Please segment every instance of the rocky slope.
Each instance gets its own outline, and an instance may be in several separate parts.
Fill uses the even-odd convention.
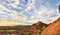
[[[19,28],[15,31],[19,33],[18,34],[22,35],[20,34],[29,35],[40,35],[41,34],[41,30],[42,32],[47,26],[47,25],[39,21],[40,22],[35,23],[27,28],[28,27],[24,28]]]
[[[41,35],[60,35],[60,16],[58,19],[51,24],[45,29],[42,31]]]

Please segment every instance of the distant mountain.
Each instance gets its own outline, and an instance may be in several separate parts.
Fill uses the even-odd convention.
[[[9,33],[15,34],[13,33],[20,35],[40,35],[41,33],[48,25],[45,24],[39,21],[38,22],[26,27],[21,28],[23,27],[20,28],[16,28],[15,31]]]
[[[40,35],[43,30],[47,27],[48,27],[48,25],[39,21],[36,23],[31,24],[33,25],[23,25],[11,26],[6,26],[0,27],[0,29],[4,29],[2,33],[4,33],[4,32],[7,33],[10,31],[6,31],[6,30],[10,29],[15,30],[11,32],[10,30],[11,35],[12,34],[25,35]],[[11,22],[10,21],[10,23],[11,23]],[[24,23],[23,22],[23,24],[24,24]],[[1,33],[1,32],[0,31],[0,33]],[[3,34],[3,35],[4,35],[5,34]],[[5,31],[4,31],[4,30],[5,30]]]
[[[60,16],[58,19],[51,24],[45,29],[42,31],[41,35],[60,35]]]

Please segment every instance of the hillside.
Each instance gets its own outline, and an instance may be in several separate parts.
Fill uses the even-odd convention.
[[[18,34],[18,35],[40,35],[42,31],[46,28],[46,27],[49,26],[39,21],[37,23],[35,23],[29,26],[18,26],[14,28],[14,31],[11,32],[11,31],[10,32],[7,30],[7,31],[5,30],[5,31],[2,30],[0,33],[2,33],[3,35],[8,34],[10,33],[12,35],[12,34],[15,34],[15,35]],[[10,29],[12,29],[11,27],[9,27]],[[5,32],[5,34],[4,33]],[[8,28],[7,28],[8,29]],[[9,32],[9,33],[8,32]]]
[[[42,31],[41,35],[60,35],[60,16],[58,19],[51,24],[45,29]]]
[[[29,27],[23,28],[17,28],[16,32],[18,32],[18,34],[22,34],[29,35],[40,35],[41,34],[41,30],[42,32],[44,28],[45,29],[47,26],[47,25],[39,21],[40,22],[35,23]]]
[[[38,22],[28,26],[18,26],[14,27],[16,28],[12,27],[13,28],[9,27],[10,29],[14,28],[14,29],[11,33],[11,30],[10,33],[7,29],[7,31],[1,32],[3,31],[3,29],[0,33],[1,34],[2,33],[3,35],[8,34],[6,33],[10,34],[9,33],[12,35],[13,34],[17,35],[15,34],[22,35],[60,35],[60,18],[59,18],[51,24],[48,25],[39,21]],[[3,33],[5,32],[5,34]],[[11,22],[10,21],[10,23],[11,23]]]

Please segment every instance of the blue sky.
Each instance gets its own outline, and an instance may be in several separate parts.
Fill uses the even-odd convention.
[[[12,1],[8,0],[10,1],[6,0],[0,0],[0,20],[11,20],[15,21],[24,22],[34,23],[40,21],[44,23],[47,23],[48,24],[54,21],[59,17],[60,17],[60,13],[58,11],[58,5],[60,4],[60,0],[10,0]]]

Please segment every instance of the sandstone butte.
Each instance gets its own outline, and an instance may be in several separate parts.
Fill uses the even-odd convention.
[[[41,35],[60,35],[60,17],[55,21],[42,31]]]

